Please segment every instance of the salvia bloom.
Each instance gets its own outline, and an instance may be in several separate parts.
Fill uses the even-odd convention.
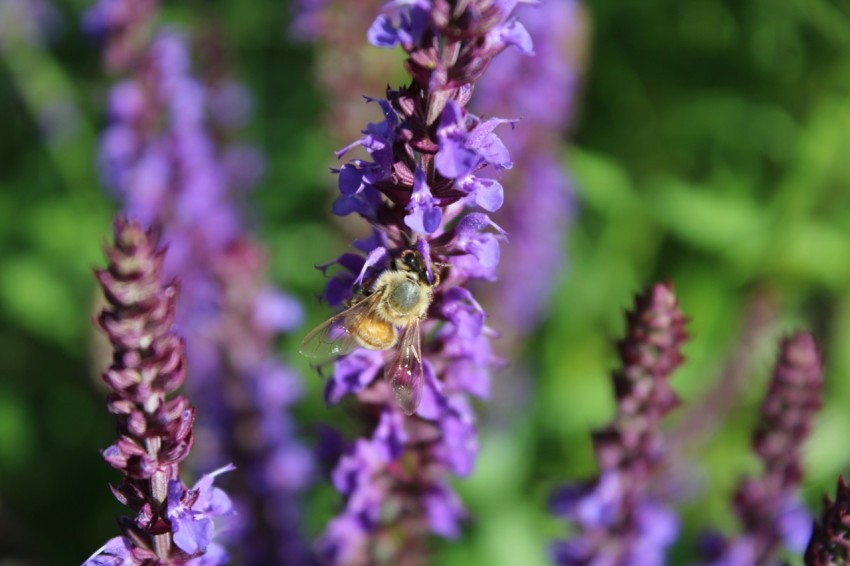
[[[611,424],[593,434],[593,443],[600,474],[590,482],[562,488],[554,493],[551,502],[551,512],[569,520],[578,532],[572,539],[558,542],[553,546],[553,557],[558,564],[573,565],[651,566],[665,564],[665,551],[678,535],[678,517],[653,494],[652,485],[653,474],[659,470],[663,456],[663,444],[659,426],[661,419],[681,402],[667,381],[682,361],[681,348],[686,340],[685,323],[672,288],[665,284],[656,284],[636,298],[634,310],[627,314],[627,335],[618,344],[621,366],[612,376],[617,402],[617,415]]]
[[[234,462],[238,469],[224,478],[233,496],[238,518],[227,535],[239,541],[240,562],[304,563],[307,550],[298,533],[294,497],[310,480],[312,465],[310,453],[295,439],[295,427],[288,410],[301,394],[299,377],[276,358],[274,343],[278,334],[298,326],[303,313],[298,303],[266,283],[266,253],[246,232],[240,207],[247,187],[256,179],[262,166],[256,152],[237,143],[226,143],[246,119],[250,105],[245,89],[219,72],[212,84],[198,80],[192,72],[192,58],[187,39],[176,30],[155,27],[157,4],[149,0],[100,0],[88,15],[87,26],[106,40],[106,62],[126,75],[109,93],[110,122],[102,138],[100,160],[104,180],[121,199],[126,213],[148,225],[160,226],[170,252],[164,261],[167,275],[178,277],[186,292],[177,305],[177,321],[186,336],[191,377],[187,385],[199,410],[197,434],[202,439],[191,460],[197,470]]]
[[[323,559],[329,563],[356,564],[376,563],[415,564],[423,561],[427,533],[456,538],[466,512],[448,482],[449,474],[464,476],[472,472],[478,449],[477,431],[469,397],[487,398],[489,391],[489,368],[493,362],[486,314],[466,286],[474,279],[494,279],[504,232],[486,215],[502,206],[503,186],[491,175],[511,166],[507,149],[494,132],[507,119],[481,119],[465,110],[473,85],[495,55],[511,45],[531,55],[531,40],[523,26],[510,18],[511,4],[483,0],[467,2],[389,2],[368,32],[371,43],[386,47],[401,45],[407,54],[407,68],[413,78],[409,86],[387,91],[387,99],[373,101],[383,112],[383,121],[369,125],[357,142],[339,152],[340,156],[359,145],[370,158],[349,160],[338,172],[340,196],[333,205],[336,215],[358,214],[372,225],[372,236],[354,243],[360,254],[346,253],[324,268],[337,264],[342,270],[329,280],[324,297],[334,306],[374,290],[373,285],[391,267],[396,269],[413,255],[424,260],[416,269],[433,294],[422,327],[421,357],[414,354],[410,374],[422,376],[421,396],[414,388],[392,389],[383,377],[398,356],[411,354],[398,346],[387,351],[359,349],[337,361],[324,395],[332,405],[347,395],[357,395],[370,432],[367,438],[357,439],[340,459],[333,473],[334,486],[345,496],[345,510],[329,524],[318,546]]]
[[[800,498],[799,487],[803,476],[802,453],[803,445],[811,430],[814,418],[822,403],[822,365],[815,341],[810,334],[802,332],[783,340],[768,392],[761,407],[760,418],[753,440],[754,449],[764,463],[764,474],[757,478],[746,478],[741,482],[735,495],[735,508],[743,526],[743,535],[738,539],[716,547],[718,556],[713,563],[732,566],[748,564],[765,565],[775,563],[774,555],[783,544],[792,552],[802,554],[811,535],[811,519]]]
[[[115,225],[115,245],[106,249],[109,267],[96,273],[109,305],[97,317],[98,324],[107,335],[113,347],[113,363],[102,377],[111,390],[108,407],[118,420],[118,441],[103,452],[104,459],[125,476],[120,484],[111,487],[116,498],[133,511],[134,517],[124,517],[119,522],[123,535],[112,539],[87,561],[86,565],[181,564],[218,564],[226,562],[226,553],[213,542],[214,529],[213,518],[232,513],[231,501],[223,491],[213,486],[214,476],[233,468],[228,466],[205,476],[190,490],[183,484],[178,473],[178,464],[186,458],[192,446],[195,411],[184,396],[171,396],[183,383],[187,374],[183,342],[173,330],[177,289],[175,284],[162,284],[164,252],[157,249],[157,237],[135,224],[119,219]]]
[[[825,496],[823,513],[815,525],[805,553],[805,564],[812,566],[830,566],[850,563],[850,490],[842,477],[838,478],[836,496],[834,502]]]
[[[505,251],[498,283],[489,290],[487,303],[500,305],[495,319],[510,322],[499,326],[507,333],[503,342],[513,342],[532,328],[545,309],[558,273],[565,261],[564,243],[573,209],[571,181],[562,162],[563,137],[573,117],[574,101],[578,87],[584,27],[580,4],[574,0],[543,0],[538,6],[522,6],[517,10],[518,18],[534,37],[535,57],[523,57],[517,52],[507,52],[496,60],[478,84],[473,101],[478,109],[489,115],[522,116],[522,127],[504,132],[503,139],[510,152],[514,166],[504,179],[514,188],[514,195],[494,218],[511,236],[511,244]],[[527,277],[533,271],[536,277]]]

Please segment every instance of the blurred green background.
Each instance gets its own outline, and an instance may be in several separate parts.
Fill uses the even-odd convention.
[[[531,398],[520,417],[490,414],[482,434],[482,454],[476,475],[456,484],[475,518],[459,543],[435,542],[435,564],[545,564],[548,541],[566,534],[566,526],[546,514],[546,500],[551,487],[595,472],[588,432],[609,420],[613,409],[608,375],[615,361],[611,343],[623,332],[623,313],[635,292],[655,280],[673,280],[693,338],[686,348],[687,362],[673,383],[687,403],[670,418],[671,450],[690,459],[683,500],[684,535],[671,556],[671,563],[687,563],[701,528],[736,529],[728,497],[743,473],[759,473],[759,463],[749,454],[749,439],[780,337],[798,328],[814,331],[826,358],[826,403],[806,452],[808,473],[803,493],[813,510],[849,462],[850,410],[850,251],[850,2],[818,0],[594,0],[586,2],[591,43],[575,132],[563,155],[576,180],[578,216],[564,240],[571,259],[557,286],[549,315],[523,346]],[[115,204],[101,186],[95,167],[97,135],[104,123],[104,101],[111,80],[101,69],[97,47],[83,36],[79,22],[87,1],[56,1],[60,19],[52,41],[44,47],[0,40],[0,545],[0,564],[78,563],[118,531],[114,520],[123,510],[106,488],[117,477],[98,455],[114,435],[94,366],[91,315],[96,296],[91,267],[103,264],[100,247],[109,234]],[[312,266],[346,251],[349,241],[328,216],[334,182],[327,168],[336,143],[326,129],[324,95],[314,79],[314,48],[288,41],[289,4],[274,1],[198,0],[166,8],[168,19],[186,27],[224,21],[238,72],[255,96],[255,116],[247,136],[267,154],[267,173],[253,197],[257,232],[270,249],[273,282],[301,298],[309,313],[308,324],[318,323],[329,311],[315,300],[324,279]],[[321,382],[295,353],[297,334],[282,341],[280,354],[300,369],[309,388],[297,413],[308,437],[318,422],[344,422],[321,402]],[[310,536],[316,536],[339,500],[326,484],[310,492],[305,520]],[[727,384],[716,402],[708,402],[720,382]],[[703,422],[683,433],[681,423]],[[57,101],[77,111],[56,111]]]

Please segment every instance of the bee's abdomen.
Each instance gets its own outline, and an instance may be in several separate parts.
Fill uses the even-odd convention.
[[[388,349],[394,346],[398,337],[398,333],[395,327],[388,322],[375,317],[363,317],[358,320],[356,325],[350,326],[350,332],[360,346],[373,350],[383,350]]]

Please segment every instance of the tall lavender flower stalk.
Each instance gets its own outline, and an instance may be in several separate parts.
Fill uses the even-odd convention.
[[[596,478],[587,483],[563,487],[552,496],[551,507],[553,513],[569,520],[578,532],[572,539],[556,543],[553,548],[554,560],[561,565],[605,564],[615,566],[649,566],[665,564],[664,551],[677,537],[679,520],[651,491],[652,476],[660,467],[663,456],[663,443],[659,427],[661,419],[680,403],[679,399],[668,383],[671,374],[682,362],[681,348],[687,338],[685,323],[670,285],[656,284],[636,298],[634,310],[627,314],[626,338],[618,342],[621,366],[612,376],[617,402],[617,414],[612,424],[593,433],[593,443],[600,471]]]
[[[801,555],[811,535],[811,519],[799,497],[799,487],[803,477],[802,447],[811,430],[814,418],[822,403],[822,365],[815,341],[809,333],[800,332],[782,341],[768,392],[761,407],[760,420],[753,439],[753,447],[764,464],[764,473],[759,478],[746,478],[740,484],[735,495],[735,508],[743,526],[744,535],[723,545],[715,545],[716,559],[711,563],[726,566],[753,564],[760,566],[777,563],[775,555],[783,544],[791,551]]]
[[[468,475],[474,467],[478,446],[475,419],[468,396],[484,398],[489,394],[490,338],[493,333],[486,325],[486,314],[466,286],[474,279],[494,279],[499,257],[499,240],[505,236],[486,213],[501,207],[504,191],[497,179],[481,175],[488,170],[498,172],[511,166],[508,152],[493,130],[508,119],[483,120],[465,110],[475,83],[495,56],[511,45],[530,55],[532,41],[524,28],[509,17],[513,4],[482,0],[454,2],[421,0],[388,3],[368,32],[371,43],[384,47],[401,45],[407,54],[406,67],[412,78],[410,85],[387,91],[387,99],[376,101],[385,119],[367,127],[361,139],[339,152],[339,156],[360,145],[371,159],[352,159],[338,171],[340,195],[332,208],[337,215],[358,214],[372,225],[371,236],[354,243],[360,254],[346,253],[333,262],[343,269],[329,280],[324,297],[333,306],[351,298],[353,286],[368,294],[375,279],[412,247],[422,255],[429,284],[440,274],[424,323],[421,366],[424,382],[421,403],[409,417],[396,403],[385,380],[379,379],[395,352],[359,349],[337,361],[324,393],[329,404],[337,403],[346,395],[356,394],[369,434],[355,441],[333,471],[334,486],[346,497],[343,511],[330,523],[318,544],[322,558],[330,564],[418,564],[424,560],[428,533],[457,538],[465,511],[448,482],[449,474]]]
[[[839,477],[837,482],[836,497],[834,501],[825,496],[824,503],[824,509],[819,519],[815,522],[813,532],[805,553],[805,563],[810,566],[830,566],[850,563],[850,490],[842,477]]]
[[[231,514],[231,503],[226,494],[212,485],[215,476],[233,468],[228,466],[205,476],[190,490],[180,480],[178,466],[187,456],[192,445],[195,410],[184,396],[171,396],[183,383],[187,374],[183,343],[173,330],[177,289],[175,284],[162,284],[164,251],[158,250],[156,236],[137,225],[118,219],[115,224],[115,245],[106,249],[110,267],[96,273],[109,305],[97,317],[98,324],[107,335],[114,351],[113,362],[102,378],[111,390],[108,407],[118,420],[118,441],[103,452],[104,459],[123,474],[122,483],[112,486],[113,495],[134,513],[119,522],[123,535],[112,539],[87,561],[86,565],[131,564],[220,564],[227,561],[224,549],[212,542],[214,531],[213,517]]]
[[[187,385],[200,410],[196,433],[201,440],[192,461],[197,470],[233,461],[238,469],[225,478],[239,515],[228,535],[238,542],[238,562],[300,564],[307,560],[307,549],[300,539],[295,496],[309,481],[313,462],[309,453],[297,440],[289,409],[301,394],[297,375],[277,359],[273,346],[278,333],[293,329],[302,317],[300,305],[265,282],[266,253],[247,233],[240,213],[247,183],[256,178],[259,165],[255,153],[238,144],[220,142],[231,138],[246,117],[248,105],[245,90],[213,69],[214,84],[206,84],[194,76],[192,54],[186,37],[176,30],[157,26],[158,4],[153,0],[100,0],[87,15],[87,28],[106,39],[105,58],[108,67],[125,75],[110,92],[110,122],[103,135],[100,159],[105,182],[119,195],[127,214],[147,225],[159,226],[170,251],[164,262],[167,275],[178,276],[187,292],[177,304],[177,320],[186,336],[191,375]]]

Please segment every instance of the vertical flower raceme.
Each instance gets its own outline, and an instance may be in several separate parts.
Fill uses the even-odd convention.
[[[522,6],[517,10],[518,18],[534,37],[535,57],[529,58],[510,51],[495,61],[479,83],[473,101],[477,108],[489,115],[522,116],[522,127],[503,133],[503,139],[510,152],[514,166],[504,179],[514,187],[514,195],[495,216],[495,220],[511,235],[511,245],[505,250],[498,281],[488,292],[486,302],[500,306],[494,315],[503,333],[502,348],[509,348],[537,322],[546,306],[558,273],[564,262],[564,242],[573,207],[571,182],[563,163],[563,138],[572,120],[582,63],[585,24],[578,0],[543,0],[538,6]]]
[[[489,367],[493,363],[487,315],[467,287],[475,279],[493,280],[504,233],[487,215],[503,203],[503,188],[495,175],[511,166],[507,150],[494,131],[511,120],[497,118],[481,119],[466,110],[475,83],[495,56],[511,45],[531,55],[531,39],[521,24],[511,19],[509,4],[483,0],[452,2],[389,2],[367,33],[372,44],[385,47],[401,45],[407,55],[406,66],[413,79],[407,86],[388,90],[386,99],[372,101],[382,112],[384,120],[368,125],[360,139],[339,153],[361,147],[369,157],[352,159],[338,171],[340,195],[332,208],[337,215],[356,213],[371,224],[371,235],[354,243],[358,253],[346,253],[323,268],[339,268],[329,281],[324,296],[333,307],[346,302],[351,308],[307,336],[301,350],[308,355],[349,353],[336,362],[324,394],[331,405],[348,395],[357,396],[369,433],[353,442],[333,471],[334,486],[345,496],[344,511],[329,524],[318,545],[325,562],[345,564],[415,564],[423,562],[428,533],[452,538],[458,536],[465,510],[448,482],[450,474],[465,476],[472,472],[478,450],[477,431],[469,396],[485,398],[489,395]]]
[[[661,419],[680,403],[668,382],[670,375],[682,362],[681,348],[686,339],[685,323],[670,285],[657,284],[636,298],[635,309],[627,314],[627,335],[618,343],[622,367],[612,375],[617,403],[617,415],[610,425],[594,433],[593,442],[600,474],[590,482],[560,489],[553,495],[551,506],[553,513],[568,519],[578,531],[572,539],[556,543],[553,549],[554,560],[561,565],[601,564],[623,566],[648,566],[665,564],[664,551],[674,541],[678,531],[678,519],[652,492],[652,477],[662,464],[663,444],[659,428]]]
[[[118,441],[103,452],[104,459],[125,476],[120,484],[111,487],[116,498],[132,510],[134,514],[119,521],[123,536],[112,539],[87,561],[87,565],[168,564],[176,563],[219,564],[227,561],[223,549],[212,542],[214,531],[213,517],[231,513],[231,502],[223,491],[212,486],[215,475],[233,468],[228,466],[205,476],[190,490],[183,484],[178,473],[178,464],[186,458],[193,443],[194,409],[184,396],[170,396],[182,385],[186,375],[186,362],[183,342],[173,331],[177,290],[174,284],[162,284],[164,251],[158,250],[156,238],[138,225],[118,220],[115,227],[115,245],[106,249],[110,266],[96,274],[109,304],[96,319],[112,344],[114,361],[102,377],[111,390],[108,407],[118,420]]]
[[[187,387],[199,409],[196,433],[199,440],[191,462],[199,470],[233,461],[238,469],[224,478],[239,514],[227,536],[235,540],[239,563],[303,564],[308,553],[298,533],[295,509],[297,495],[310,480],[312,463],[309,453],[297,440],[289,409],[300,395],[300,379],[274,355],[276,336],[297,326],[303,314],[298,303],[266,283],[266,251],[247,234],[241,211],[247,186],[255,180],[262,165],[255,151],[233,141],[250,108],[246,90],[210,64],[210,82],[200,81],[193,72],[193,54],[186,36],[176,30],[156,26],[157,3],[151,0],[101,0],[87,15],[87,27],[105,39],[107,66],[125,76],[113,87],[109,97],[110,120],[102,139],[100,159],[104,180],[119,197],[127,214],[147,225],[158,225],[170,250],[164,265],[167,275],[178,277],[186,291],[177,304],[177,321],[186,337],[190,372]]]
[[[824,509],[822,515],[815,524],[805,555],[805,563],[810,566],[829,566],[850,563],[850,491],[843,478],[839,477],[837,484],[836,499],[833,501],[826,497],[824,503]]]
[[[798,333],[783,341],[768,392],[761,407],[760,419],[752,445],[766,467],[764,473],[760,478],[747,478],[741,482],[735,495],[735,508],[743,526],[744,534],[739,538],[717,547],[715,562],[719,564],[753,564],[761,566],[775,563],[774,555],[783,544],[791,551],[802,554],[811,535],[811,519],[800,498],[799,487],[803,477],[802,447],[811,429],[814,417],[822,403],[822,370],[820,357],[814,340],[809,333]]]

